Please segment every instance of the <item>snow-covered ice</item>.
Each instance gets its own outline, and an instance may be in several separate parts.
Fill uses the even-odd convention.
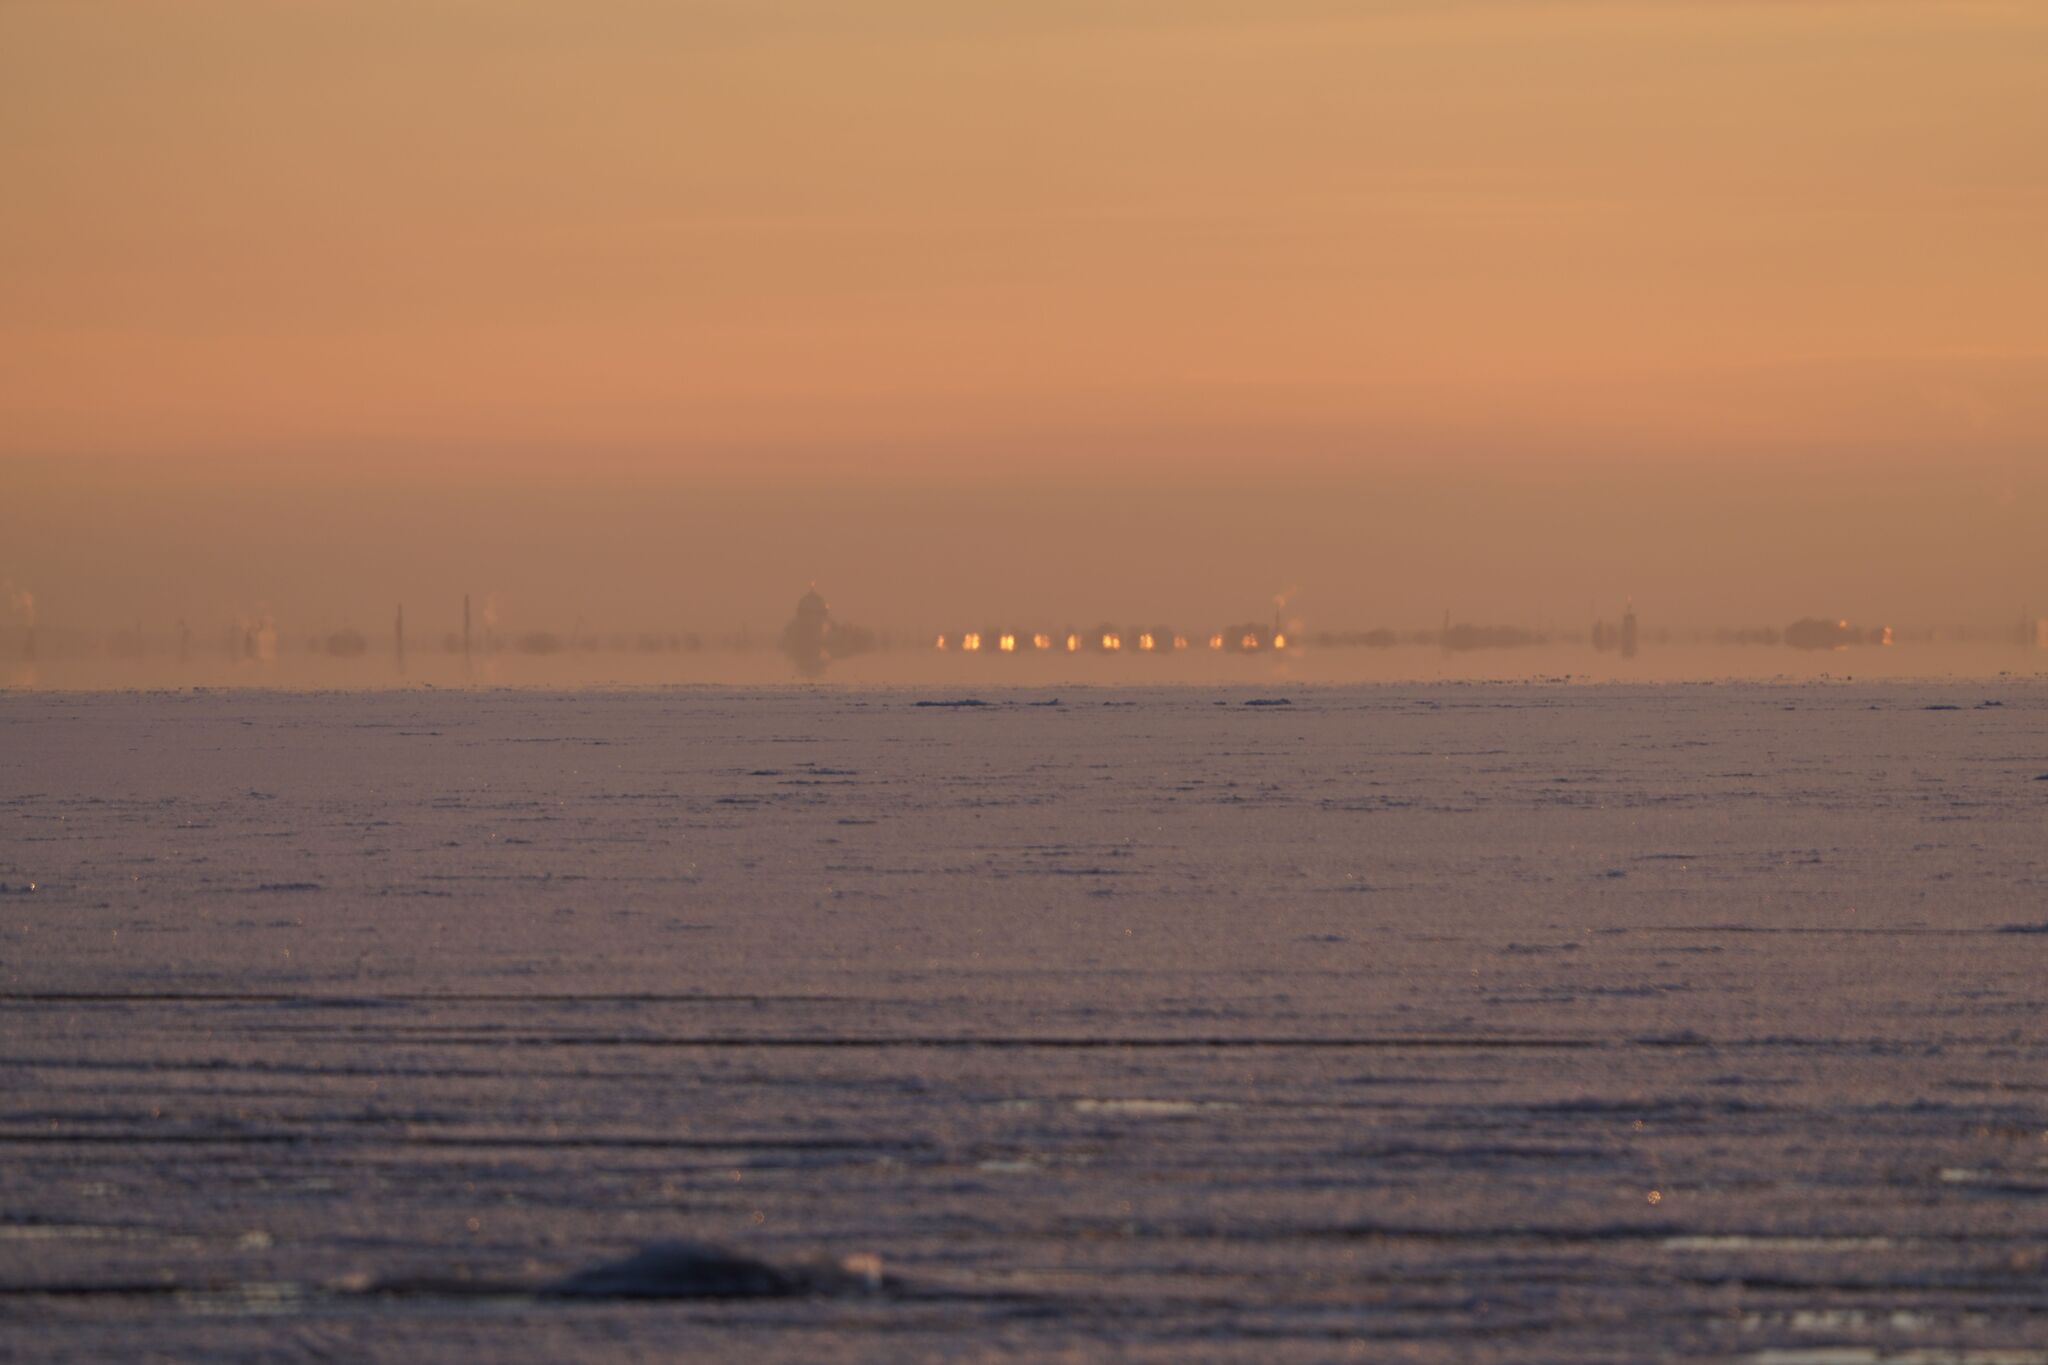
[[[925,691],[827,689],[0,695],[0,1353],[8,1359],[955,1359],[2048,1361],[2048,696],[2037,683],[1593,686],[1490,685]],[[648,1300],[538,1293],[649,1246],[708,1243],[812,1293]]]

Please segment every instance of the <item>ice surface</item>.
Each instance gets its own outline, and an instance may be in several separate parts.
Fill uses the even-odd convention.
[[[2048,1361],[2048,714],[2038,683],[1860,685],[1295,687],[1286,692],[1204,688],[1032,691],[959,693],[778,691],[0,694],[0,1357],[11,1359],[1020,1359],[1536,1361]],[[886,1265],[894,1290],[851,1296],[623,1302],[456,1288],[545,1285],[675,1242],[707,1242],[767,1265]]]

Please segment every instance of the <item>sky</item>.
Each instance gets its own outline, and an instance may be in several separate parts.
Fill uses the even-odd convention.
[[[811,579],[864,619],[908,625],[981,610],[1232,615],[1291,585],[1328,626],[1567,615],[1631,593],[1669,619],[1770,619],[1813,611],[2007,619],[2048,602],[2048,7],[2024,0],[561,0],[182,0],[8,0],[0,32],[0,575],[81,624],[270,608],[318,621],[383,620],[392,600],[492,591],[530,617],[773,625]]]

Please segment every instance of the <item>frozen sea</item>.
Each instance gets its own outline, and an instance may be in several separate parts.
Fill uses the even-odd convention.
[[[1420,685],[954,691],[789,689],[0,693],[0,1358],[12,1360],[1185,1360],[1485,1362],[1704,1360],[1809,1365],[2048,1363],[2048,688],[1995,681],[1658,686]],[[561,1277],[679,1238],[787,1268],[854,1260],[855,1275],[788,1296],[642,1299],[536,1293]]]

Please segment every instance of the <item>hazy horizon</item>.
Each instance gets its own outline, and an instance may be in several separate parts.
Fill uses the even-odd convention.
[[[400,603],[423,631],[450,628],[465,592],[522,628],[777,630],[806,586],[816,582],[842,618],[885,629],[922,630],[935,623],[1161,621],[1199,628],[1270,616],[1272,596],[1293,588],[1292,614],[1320,629],[1432,626],[1448,610],[1459,620],[1584,628],[1632,600],[1660,626],[1779,625],[1802,615],[1848,616],[1862,623],[1999,627],[2048,610],[2037,514],[2048,485],[2040,472],[1988,467],[1860,480],[1837,471],[1761,473],[1749,480],[1616,467],[1457,480],[1414,469],[1343,478],[1280,465],[1259,481],[1076,473],[1069,479],[863,483],[846,476],[691,485],[681,480],[593,483],[532,477],[466,484],[400,478],[314,487],[260,469],[202,479],[137,469],[103,482],[76,463],[22,469],[25,494],[0,507],[5,577],[34,594],[41,622],[89,629],[210,623],[263,610],[304,630],[383,629]]]

